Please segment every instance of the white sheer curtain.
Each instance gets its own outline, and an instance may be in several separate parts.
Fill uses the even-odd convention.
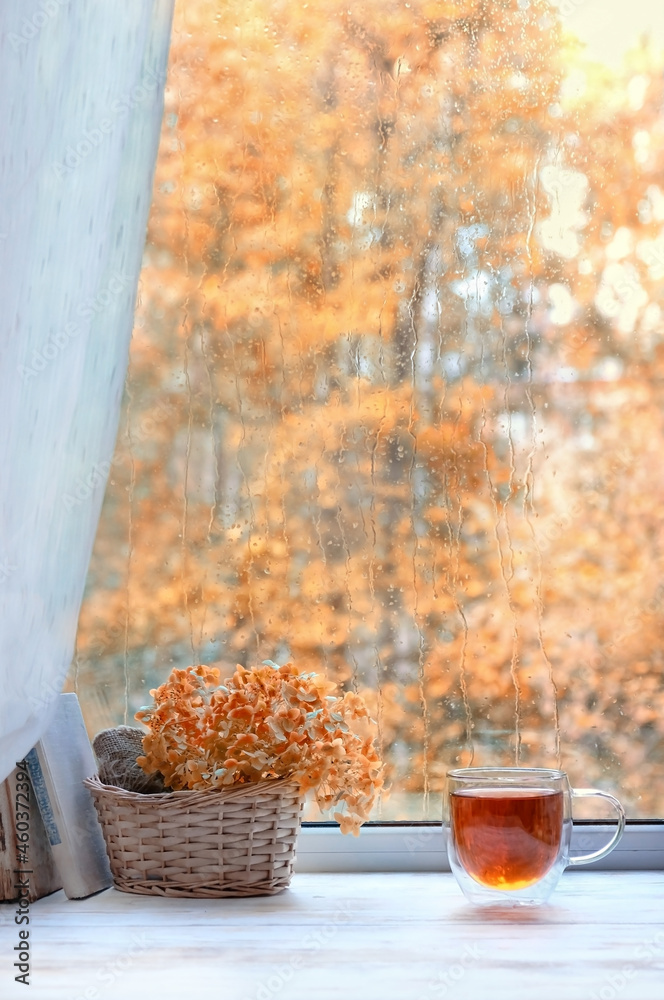
[[[0,780],[4,779],[42,733],[71,661],[84,583],[116,435],[161,119],[173,0],[1,0],[0,27]]]

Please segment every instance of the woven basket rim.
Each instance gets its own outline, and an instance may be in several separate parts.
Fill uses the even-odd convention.
[[[229,798],[238,798],[249,797],[267,792],[297,791],[301,795],[299,784],[290,777],[285,777],[245,783],[218,788],[188,789],[157,793],[147,793],[131,791],[120,787],[103,783],[97,774],[83,780],[83,784],[92,792],[114,798],[145,803],[152,802],[156,805],[161,803],[188,800],[193,804],[198,798],[214,796]]]

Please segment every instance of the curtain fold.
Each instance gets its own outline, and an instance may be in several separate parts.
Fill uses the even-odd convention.
[[[163,109],[163,97],[174,0],[87,0],[83,5],[63,0],[4,0],[0,12],[0,494],[0,781],[6,777],[43,732],[71,661],[85,580],[116,436]]]

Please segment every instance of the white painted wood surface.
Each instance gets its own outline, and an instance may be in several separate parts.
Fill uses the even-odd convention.
[[[68,901],[61,891],[34,904],[30,928],[33,957],[30,993],[14,982],[11,967],[15,930],[10,905],[0,906],[0,996],[5,1000],[28,995],[34,1000],[183,1000],[187,998],[227,1000],[485,1000],[660,1000],[664,997],[664,872],[576,872],[565,874],[550,904],[537,910],[478,911],[466,903],[449,873],[335,874],[298,874],[290,889],[278,896],[238,900],[169,900],[128,895],[112,889],[83,901]]]

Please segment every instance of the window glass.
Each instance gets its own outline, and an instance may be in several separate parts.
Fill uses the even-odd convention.
[[[122,422],[90,570],[72,675],[92,729],[129,720],[173,666],[214,662],[227,671],[268,658],[318,669],[370,699],[392,790],[375,818],[439,818],[442,774],[452,764],[564,765],[574,783],[615,789],[634,818],[664,815],[664,699],[660,635],[664,618],[664,415],[661,402],[664,371],[664,74],[662,13],[657,3],[579,0],[368,0],[355,6],[335,0],[186,0],[176,10],[165,113]]]

